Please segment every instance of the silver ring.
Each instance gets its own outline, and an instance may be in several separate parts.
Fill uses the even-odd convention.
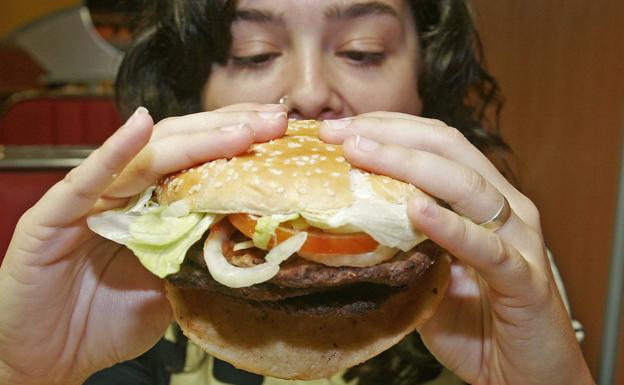
[[[505,196],[501,194],[502,202],[501,206],[495,215],[489,220],[479,224],[481,226],[489,230],[495,231],[501,228],[509,219],[511,215],[511,208],[509,203]]]
[[[286,94],[282,96],[278,101],[279,104],[286,104],[288,102],[289,98],[287,94]]]

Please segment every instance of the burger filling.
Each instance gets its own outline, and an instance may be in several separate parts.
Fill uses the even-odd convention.
[[[180,287],[212,290],[253,304],[286,310],[316,314],[331,312],[361,313],[376,308],[390,296],[403,290],[434,262],[437,247],[429,242],[414,241],[416,248],[401,246],[393,247],[382,244],[377,240],[394,237],[383,223],[374,223],[375,219],[358,223],[365,228],[382,230],[374,237],[345,222],[341,217],[358,218],[358,206],[328,219],[303,217],[297,214],[275,215],[261,217],[243,213],[225,215],[190,211],[187,202],[182,200],[165,207],[159,205],[151,199],[154,188],[150,188],[123,209],[108,211],[89,217],[88,222],[91,229],[103,236],[125,245],[132,250],[150,271]]]

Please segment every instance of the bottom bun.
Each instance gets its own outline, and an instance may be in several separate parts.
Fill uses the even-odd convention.
[[[287,379],[315,379],[329,377],[338,372],[366,361],[401,341],[405,336],[424,324],[432,315],[444,295],[450,277],[450,259],[448,255],[440,255],[432,266],[407,290],[393,296],[379,309],[360,316],[340,317],[334,315],[310,316],[286,313],[282,311],[258,308],[211,291],[191,289],[178,289],[167,282],[167,295],[172,305],[176,320],[186,336],[208,353],[241,369],[263,375]]]

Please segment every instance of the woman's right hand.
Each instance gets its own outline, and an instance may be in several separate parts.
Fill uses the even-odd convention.
[[[166,174],[214,159],[233,156],[244,151],[254,142],[267,141],[282,135],[287,125],[285,106],[245,104],[225,107],[219,110],[166,119],[154,126],[148,111],[140,107],[125,124],[81,164],[47,192],[19,221],[0,271],[0,383],[39,384],[68,384],[81,383],[93,372],[139,355],[155,344],[171,321],[171,311],[164,294],[163,281],[145,270],[129,250],[91,232],[86,226],[86,218],[96,212],[125,205],[130,197],[140,192]]]

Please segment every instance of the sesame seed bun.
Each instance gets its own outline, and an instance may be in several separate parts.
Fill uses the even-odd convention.
[[[156,199],[162,206],[185,200],[192,211],[226,214],[243,213],[264,216],[278,214],[299,214],[315,226],[319,223],[329,226],[353,228],[367,233],[382,246],[401,249],[402,259],[407,260],[409,251],[425,238],[413,228],[406,213],[407,202],[412,195],[422,193],[412,185],[384,176],[372,174],[355,168],[345,160],[341,146],[324,143],[317,136],[319,123],[314,121],[291,121],[285,136],[267,143],[254,144],[247,153],[228,159],[220,159],[168,176],[156,188]],[[406,335],[423,324],[433,314],[445,291],[450,273],[450,259],[444,251],[437,248],[424,272],[408,283],[396,284],[397,270],[377,262],[374,266],[387,269],[390,283],[384,281],[384,285],[402,288],[389,295],[380,306],[363,314],[352,314],[336,311],[313,316],[299,312],[287,312],[278,308],[257,306],[241,297],[228,296],[214,290],[190,289],[180,282],[185,279],[190,282],[193,277],[182,277],[167,282],[167,291],[176,319],[184,333],[207,352],[240,368],[263,375],[288,379],[308,379],[323,378],[363,362],[396,344]],[[352,282],[321,293],[329,297],[361,282],[362,273],[352,268]],[[322,270],[326,276],[333,276],[341,267],[322,266]],[[370,292],[358,288],[358,296],[370,296]],[[279,283],[267,281],[267,285],[281,289]]]

